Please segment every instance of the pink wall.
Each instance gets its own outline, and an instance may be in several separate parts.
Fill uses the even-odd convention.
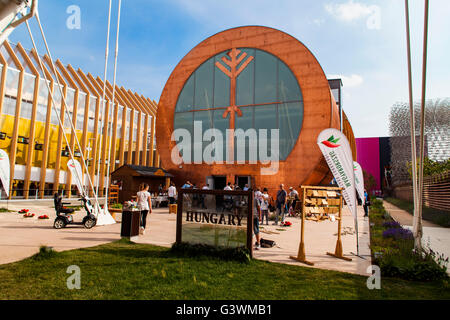
[[[381,190],[380,177],[380,157],[379,138],[375,138],[356,138],[357,158],[357,162],[361,165],[362,169],[373,175],[375,179],[376,183],[376,190]]]

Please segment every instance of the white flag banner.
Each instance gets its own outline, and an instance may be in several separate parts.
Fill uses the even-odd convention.
[[[9,197],[10,176],[10,162],[9,157],[6,151],[2,149],[0,149],[0,180],[7,197]]]
[[[357,242],[357,251],[359,256],[358,226],[357,219],[357,205],[354,170],[352,153],[350,145],[344,134],[338,130],[333,128],[329,128],[322,131],[318,136],[317,143],[339,187],[343,189],[342,193],[346,203],[353,216],[355,225]]]
[[[82,171],[80,163],[76,160],[74,159],[70,159],[67,164],[73,180],[75,183],[79,191],[80,195],[82,195],[83,196],[85,192],[84,192],[82,180]]]
[[[93,206],[90,202],[90,200],[83,188],[82,177],[82,172],[80,163],[76,160],[70,159],[67,164],[73,178],[81,195],[85,197],[88,201],[87,207],[89,207],[89,211],[93,212],[96,217],[97,217],[97,221],[96,225],[100,226],[105,225],[115,224],[116,222],[109,212],[110,211],[101,209],[97,201]]]
[[[355,179],[356,190],[363,204],[365,203],[364,190],[364,181],[363,172],[361,167],[358,163],[354,161],[353,163],[354,167],[354,171]]]

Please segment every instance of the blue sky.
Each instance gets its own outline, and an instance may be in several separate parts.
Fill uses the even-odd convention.
[[[123,0],[122,5],[117,83],[158,101],[165,83],[173,69],[186,53],[208,36],[229,28],[245,25],[262,25],[277,28],[297,38],[311,50],[329,77],[342,76],[344,84],[344,98],[343,105],[357,137],[385,136],[389,134],[388,125],[389,110],[395,102],[408,100],[404,4],[404,0],[249,0],[245,1],[229,0]],[[103,77],[107,24],[108,0],[46,0],[39,3],[40,16],[53,57],[98,76]],[[450,0],[431,0],[430,4],[428,52],[427,98],[450,97],[450,35]],[[423,0],[410,0],[413,65],[414,97],[420,99],[420,90],[423,25]],[[70,15],[65,11],[72,4],[81,8],[81,28],[70,30],[65,24]],[[20,42],[27,48],[32,48],[25,25],[20,25],[10,37],[11,42]],[[110,55],[110,73],[108,78],[112,79],[116,16],[112,16],[112,31]],[[35,38],[42,44],[34,19],[31,24]],[[117,12],[118,0],[113,0],[113,12]],[[42,45],[39,52],[44,53]]]

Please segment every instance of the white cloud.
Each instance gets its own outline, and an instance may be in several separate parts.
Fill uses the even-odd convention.
[[[314,19],[313,22],[315,24],[318,26],[320,26],[326,21],[323,19]]]
[[[380,14],[381,10],[379,6],[375,5],[368,5],[357,2],[353,2],[353,0],[349,0],[348,2],[339,4],[325,4],[325,10],[337,19],[341,21],[348,22],[352,22],[366,17],[366,25],[368,29],[380,29]]]
[[[356,87],[362,84],[363,83],[363,79],[362,76],[355,74],[351,74],[350,76],[340,75],[327,75],[327,78],[330,79],[335,79],[339,78],[342,79],[343,85],[345,87]]]

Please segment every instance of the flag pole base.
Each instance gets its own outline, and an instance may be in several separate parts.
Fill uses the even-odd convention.
[[[306,259],[301,258],[293,256],[290,256],[290,259],[292,259],[305,264],[312,266],[314,266],[314,263],[306,260]]]
[[[345,257],[341,255],[338,255],[334,253],[327,252],[326,254],[330,256],[334,256],[333,257],[347,261],[352,261],[352,259],[350,258]]]
[[[350,252],[351,254],[364,260],[368,260],[367,259],[363,257],[363,256],[356,253]],[[370,255],[365,255],[368,256]]]

